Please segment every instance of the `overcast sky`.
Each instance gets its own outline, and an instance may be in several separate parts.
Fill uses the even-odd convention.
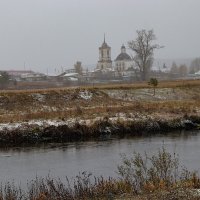
[[[158,58],[192,58],[200,56],[200,0],[0,0],[0,69],[24,69],[25,62],[25,68],[45,72],[49,69],[51,73],[55,68],[66,67],[70,68],[77,60],[81,61],[85,65],[96,64],[98,60],[98,47],[102,44],[104,32],[106,35],[106,41],[111,47],[113,61],[120,52],[120,48],[122,44],[127,45],[127,41],[136,38],[136,30],[141,29],[153,29],[157,37],[157,42],[166,48],[159,50],[154,54]]]

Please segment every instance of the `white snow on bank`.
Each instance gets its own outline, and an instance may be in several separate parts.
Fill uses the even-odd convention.
[[[88,125],[88,126],[91,125],[97,121],[104,120],[104,117],[94,117],[96,118],[88,119],[72,118],[64,120],[40,120],[31,120],[27,122],[6,123],[0,123],[0,131],[10,131],[18,129],[22,130],[26,130],[36,127],[41,127],[42,129],[51,126],[57,126],[66,125],[70,127],[73,127],[76,123]],[[108,120],[112,122],[123,121],[129,121],[142,120],[146,120],[147,118],[147,116],[139,114],[140,113],[117,113],[117,114],[113,116],[108,118]]]
[[[86,90],[85,91],[81,91],[79,92],[79,96],[84,99],[87,100],[91,99],[93,95],[92,94],[92,93]]]
[[[94,119],[92,120],[79,120],[76,118],[72,118],[65,121],[61,120],[33,120],[26,122],[8,123],[0,123],[0,131],[9,131],[18,129],[22,130],[26,130],[30,128],[32,127],[30,126],[38,126],[42,128],[45,128],[51,126],[55,126],[68,125],[69,127],[73,127],[77,122],[81,124],[91,125],[90,124],[90,123],[95,121]],[[98,120],[97,118],[96,120]]]
[[[62,121],[56,120],[32,120],[28,122],[9,123],[1,123],[0,126],[0,131],[5,130],[14,130],[19,128],[20,129],[25,129],[31,127],[29,126],[37,125],[44,128],[50,126],[58,126],[67,124],[68,125],[73,124],[75,120]]]
[[[70,127],[72,127],[77,123],[82,124],[89,125],[99,120],[103,120],[103,118],[97,117],[93,119],[86,119],[72,118],[65,120],[31,120],[27,122],[23,122],[9,123],[0,123],[0,131],[9,131],[18,129],[22,130],[26,130],[34,126],[38,126],[42,128],[45,128],[51,126],[56,126],[66,125]]]

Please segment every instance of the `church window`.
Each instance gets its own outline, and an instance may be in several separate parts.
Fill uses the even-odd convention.
[[[122,65],[123,67],[123,72],[125,69],[125,65],[123,61]]]

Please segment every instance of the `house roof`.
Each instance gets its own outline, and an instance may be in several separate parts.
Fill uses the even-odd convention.
[[[67,73],[62,76],[66,77],[70,77],[77,76],[79,74],[77,73]]]
[[[40,77],[44,77],[47,76],[41,73],[23,73],[25,74],[21,74],[21,78],[33,78]]]

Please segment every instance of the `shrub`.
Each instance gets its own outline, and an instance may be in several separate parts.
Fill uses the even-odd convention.
[[[151,78],[149,82],[147,83],[153,87],[154,91],[153,95],[155,96],[155,88],[156,88],[158,84],[158,80],[155,78]]]
[[[128,181],[132,186],[133,192],[138,193],[144,191],[151,192],[158,189],[164,189],[168,188],[168,189],[183,183],[188,182],[192,183],[192,186],[199,185],[199,178],[197,178],[197,174],[194,172],[190,172],[182,168],[179,171],[179,159],[177,153],[171,154],[163,147],[157,153],[151,156],[146,154],[146,152],[144,156],[138,153],[134,153],[132,157],[128,159],[126,155],[122,155],[122,164],[118,166],[118,173],[122,179]]]

